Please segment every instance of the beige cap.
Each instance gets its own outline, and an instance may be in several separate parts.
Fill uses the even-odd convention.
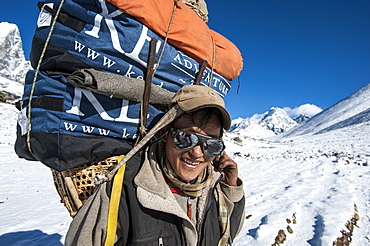
[[[170,103],[170,108],[177,103],[181,109],[186,112],[192,112],[201,109],[209,107],[214,107],[220,110],[223,120],[222,125],[225,130],[229,130],[231,125],[231,118],[228,112],[225,108],[224,100],[218,95],[216,91],[208,87],[199,85],[185,85],[178,91],[172,99]]]

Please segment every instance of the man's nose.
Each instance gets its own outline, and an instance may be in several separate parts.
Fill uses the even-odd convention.
[[[189,150],[189,154],[192,156],[190,157],[197,158],[203,157],[204,153],[203,155],[203,151],[200,145],[199,144],[197,145],[191,149]]]

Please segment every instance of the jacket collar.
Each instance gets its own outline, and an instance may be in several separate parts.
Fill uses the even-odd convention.
[[[134,181],[137,187],[137,197],[139,201],[144,207],[169,213],[174,214],[184,219],[188,220],[187,216],[168,187],[166,183],[159,164],[160,159],[157,155],[158,143],[153,143],[145,152],[145,158],[142,166]]]

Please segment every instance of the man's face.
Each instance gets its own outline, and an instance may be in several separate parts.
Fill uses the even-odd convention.
[[[194,148],[187,150],[181,150],[177,149],[174,145],[174,138],[170,132],[165,136],[164,140],[166,143],[166,154],[169,162],[176,174],[182,179],[187,182],[189,182],[193,180],[213,161],[215,157],[210,157],[204,154],[202,148],[198,143]],[[191,118],[185,117],[180,117],[173,123],[172,127],[177,129],[181,129],[194,132],[205,135],[210,136],[214,138],[219,138],[220,133],[221,129],[221,125],[217,116],[213,114],[206,125],[201,126],[203,112],[199,112],[194,119],[194,124]]]

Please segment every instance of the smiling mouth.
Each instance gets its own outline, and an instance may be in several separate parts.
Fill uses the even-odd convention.
[[[182,161],[188,166],[189,166],[193,168],[198,166],[203,162],[197,161],[193,161],[189,159],[185,158],[181,158]]]

